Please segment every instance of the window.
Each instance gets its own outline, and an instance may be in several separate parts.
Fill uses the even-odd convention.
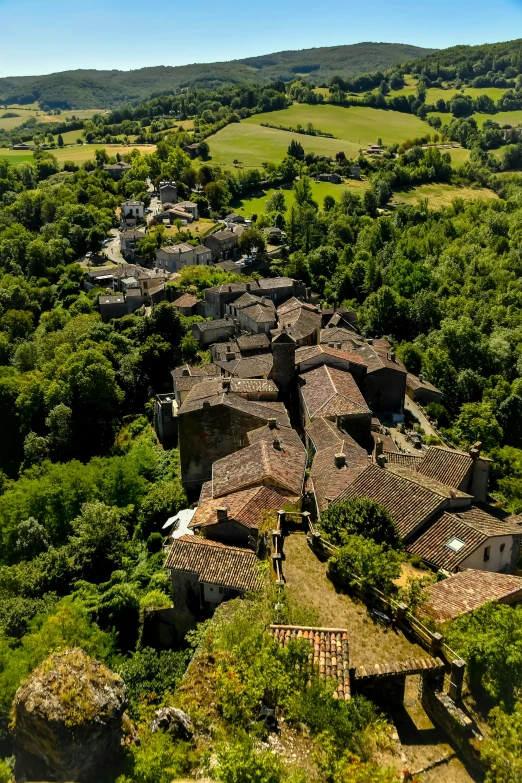
[[[485,562],[489,561],[490,557],[490,546],[488,546],[484,548],[484,554],[483,558],[484,562]]]
[[[505,543],[502,543],[500,546],[500,551],[501,553],[504,552],[505,548]]]
[[[465,542],[457,537],[453,537],[446,543],[446,547],[452,551],[452,552],[457,553],[465,546]]]

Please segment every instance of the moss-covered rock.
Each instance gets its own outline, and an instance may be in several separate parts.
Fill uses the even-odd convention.
[[[16,747],[16,778],[22,780],[76,781],[94,781],[101,767],[113,762],[122,740],[122,718],[126,703],[124,681],[100,662],[89,657],[80,649],[71,649],[49,657],[30,676],[17,691],[13,704],[12,728]]]

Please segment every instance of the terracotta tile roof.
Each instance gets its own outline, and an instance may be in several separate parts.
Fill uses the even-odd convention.
[[[321,322],[321,317],[314,307],[301,302],[295,299],[295,303],[286,303],[277,309],[278,330],[281,330],[283,326],[289,334],[296,340],[301,340],[307,338],[320,328]]]
[[[219,585],[241,591],[248,591],[257,589],[261,583],[260,573],[257,567],[258,561],[255,553],[250,550],[228,546],[192,535],[185,535],[174,540],[166,560],[165,567],[177,571],[188,572],[198,574],[199,582]]]
[[[258,304],[253,304],[253,305],[243,308],[243,314],[253,322],[262,324],[271,323],[275,324],[276,320],[275,309],[272,309],[264,305]]]
[[[206,378],[219,375],[220,373],[215,364],[206,364],[198,366],[192,366],[187,363],[176,368],[172,372],[172,376],[176,378],[183,377],[201,377]]]
[[[439,622],[444,622],[453,619],[459,615],[466,614],[480,607],[490,601],[498,601],[504,603],[514,603],[522,600],[522,578],[514,575],[471,569],[466,569],[430,586],[426,589],[426,603],[422,609],[422,613]]]
[[[305,427],[305,431],[312,443],[316,451],[318,451],[342,443],[343,434],[334,423],[324,418],[317,418]]]
[[[341,327],[334,326],[321,329],[320,336],[320,344],[341,343],[343,350],[353,351],[355,343],[353,339],[354,335],[353,331]]]
[[[229,383],[230,392],[237,394],[250,394],[248,395],[268,394],[275,395],[274,399],[276,399],[278,394],[278,389],[274,381],[268,379],[230,378]]]
[[[417,471],[424,458],[424,454],[415,455],[383,450],[383,454],[386,459],[389,466],[394,465]],[[382,436],[380,436],[382,440]]]
[[[275,312],[275,306],[270,299],[265,299],[260,296],[254,295],[247,290],[244,294],[234,301],[232,306],[237,309],[242,309],[257,304],[268,308],[273,312]]]
[[[197,297],[186,293],[181,296],[177,299],[173,301],[173,307],[191,307],[195,306],[198,302]]]
[[[356,414],[370,414],[370,411],[351,373],[323,365],[298,376],[301,393],[310,418]]]
[[[199,245],[195,247],[194,248],[194,252],[198,255],[205,254],[209,253],[209,249],[203,245]]]
[[[337,498],[338,502],[354,497],[367,497],[383,505],[392,515],[396,523],[402,538],[407,538],[424,522],[430,518],[442,507],[447,504],[447,496],[417,482],[407,475],[402,475],[395,471],[400,469],[384,468],[372,464]],[[415,472],[405,471],[415,477],[419,476]]]
[[[297,497],[302,496],[305,469],[306,465],[306,453],[301,450],[280,444],[280,448],[276,448],[273,442],[260,441],[215,462],[212,470],[213,496],[217,497],[252,486],[262,484],[269,484]]]
[[[191,252],[194,250],[193,246],[186,243],[177,243],[179,244],[169,245],[160,248],[162,251],[168,254],[178,254],[187,252]]]
[[[266,334],[262,333],[260,334],[245,335],[237,337],[237,344],[240,351],[269,349],[270,345],[270,342]]]
[[[288,446],[305,451],[304,445],[296,431],[290,427],[282,426],[275,421],[275,426],[271,428],[268,424],[247,433],[247,440],[249,445],[262,441],[272,443],[276,436],[284,447]]]
[[[227,230],[220,230],[210,235],[207,239],[213,238],[221,242],[225,242],[231,239],[235,238],[235,234],[231,231]]]
[[[365,361],[358,354],[331,347],[328,345],[314,345],[312,346],[305,346],[301,347],[296,350],[295,361],[297,365],[310,359],[319,356],[323,356],[327,360],[329,356],[362,366],[366,366]]]
[[[505,521],[497,510],[492,507],[484,507],[474,506],[469,509],[457,512],[453,511],[442,514],[430,527],[408,546],[408,551],[417,555],[427,562],[436,567],[451,571],[456,570],[459,565],[480,546],[492,537],[507,535],[520,535],[522,531],[518,526]],[[453,539],[457,539],[460,547],[457,552],[448,547],[448,543]]]
[[[285,647],[292,640],[302,639],[310,643],[310,653],[309,660],[318,670],[319,676],[322,681],[335,681],[334,697],[343,700],[348,700],[350,696],[350,677],[348,632],[344,629],[320,628],[276,625],[270,625],[270,634]]]
[[[203,332],[218,329],[230,327],[234,330],[235,326],[233,320],[226,318],[221,319],[217,319],[210,321],[198,322],[193,325]]]
[[[276,418],[279,423],[284,426],[290,426],[288,415],[283,403],[275,401],[252,401],[235,394],[231,393],[223,388],[223,382],[230,379],[219,379],[203,381],[190,390],[185,400],[179,409],[178,415],[183,415],[203,408],[208,401],[209,406],[224,405],[258,418],[264,423],[270,418]]]
[[[375,444],[377,444],[378,439],[382,441],[384,450],[389,453],[399,452],[391,436],[380,432],[376,432],[372,430],[371,435]]]
[[[458,488],[465,478],[472,465],[472,460],[469,454],[440,447],[430,447],[426,453],[422,462],[418,469],[419,473],[432,477],[444,483]]]
[[[227,508],[227,520],[233,520],[247,528],[257,529],[261,520],[262,512],[267,511],[278,511],[290,502],[288,498],[269,487],[262,486],[251,488],[233,493],[217,498],[212,498],[201,501],[190,523],[188,528],[201,528],[220,524],[217,519],[217,508]]]
[[[201,504],[207,500],[212,499],[212,481],[206,481],[202,486],[200,493],[199,504]]]
[[[264,290],[268,289],[270,290],[274,290],[278,288],[282,288],[293,287],[295,281],[291,278],[285,277],[278,277],[274,278],[263,278],[258,281],[260,289]]]
[[[407,377],[407,387],[415,391],[421,389],[425,389],[435,393],[442,394],[442,392],[438,389],[435,386],[425,379],[422,380],[418,377],[408,372]]]
[[[310,485],[315,495],[319,513],[323,512],[338,496],[358,478],[369,465],[369,457],[365,449],[361,448],[350,436],[345,436],[340,442],[319,451],[315,454],[310,473]]]
[[[238,343],[236,339],[221,343],[216,343],[212,345],[212,352],[216,359],[216,360],[220,360],[224,359],[227,353],[233,353],[237,356],[240,352]]]
[[[215,362],[219,367],[232,375],[241,378],[266,378],[271,373],[273,362],[273,356],[269,353],[245,357],[238,357],[230,360],[222,359]]]

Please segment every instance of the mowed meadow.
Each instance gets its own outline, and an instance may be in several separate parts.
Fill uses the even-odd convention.
[[[67,146],[50,150],[51,154],[55,156],[61,165],[66,161],[70,161],[80,165],[86,161],[95,159],[95,150],[105,148],[109,156],[124,155],[129,153],[136,149],[142,154],[149,154],[155,151],[156,145],[131,145],[82,144],[84,145]],[[2,148],[0,151],[0,158],[5,158],[15,165],[23,161],[29,161],[33,160],[33,154],[28,151],[24,152]]]
[[[257,114],[239,123],[233,123],[207,139],[209,144],[213,163],[229,165],[238,159],[245,166],[259,166],[264,162],[277,162],[282,160],[293,137],[300,142],[307,153],[332,156],[342,150],[349,157],[357,156],[360,150],[381,139],[385,145],[399,144],[407,139],[426,135],[432,131],[429,125],[414,115],[359,106],[346,108],[332,105],[321,105],[295,104],[288,108],[278,111]],[[306,126],[309,122],[319,131],[333,134],[334,138],[297,134],[274,128],[263,127],[262,123],[289,127]]]

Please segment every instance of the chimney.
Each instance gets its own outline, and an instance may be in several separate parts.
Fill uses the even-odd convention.
[[[249,292],[251,291],[251,285],[250,283],[246,283],[246,291]]]
[[[343,453],[339,453],[335,455],[335,465],[337,468],[341,468],[345,466],[345,456]]]
[[[277,436],[276,436],[273,441],[273,448],[279,451],[281,450],[281,442]]]
[[[210,401],[208,400],[204,400],[202,404],[202,406],[205,410],[206,409],[210,408]]]
[[[476,442],[471,448],[469,454],[469,455],[473,461],[477,460],[480,455],[481,451],[481,446],[482,446],[481,442]]]
[[[335,343],[330,343],[327,345],[331,348],[335,348]]]
[[[228,511],[226,507],[219,507],[216,509],[217,517],[217,521],[220,522],[227,521],[228,515]]]
[[[390,355],[390,359],[392,362],[396,362],[396,354],[395,352],[391,352]]]
[[[231,292],[232,292],[232,287],[230,284],[228,287],[228,291]]]
[[[268,424],[269,429],[277,429],[277,419],[275,418],[268,418],[267,422]]]
[[[376,458],[376,463],[377,463],[379,467],[384,468],[385,465],[387,461],[384,455],[381,454],[381,455]]]
[[[375,455],[376,459],[383,454],[383,441],[379,438],[378,438],[375,444]]]

